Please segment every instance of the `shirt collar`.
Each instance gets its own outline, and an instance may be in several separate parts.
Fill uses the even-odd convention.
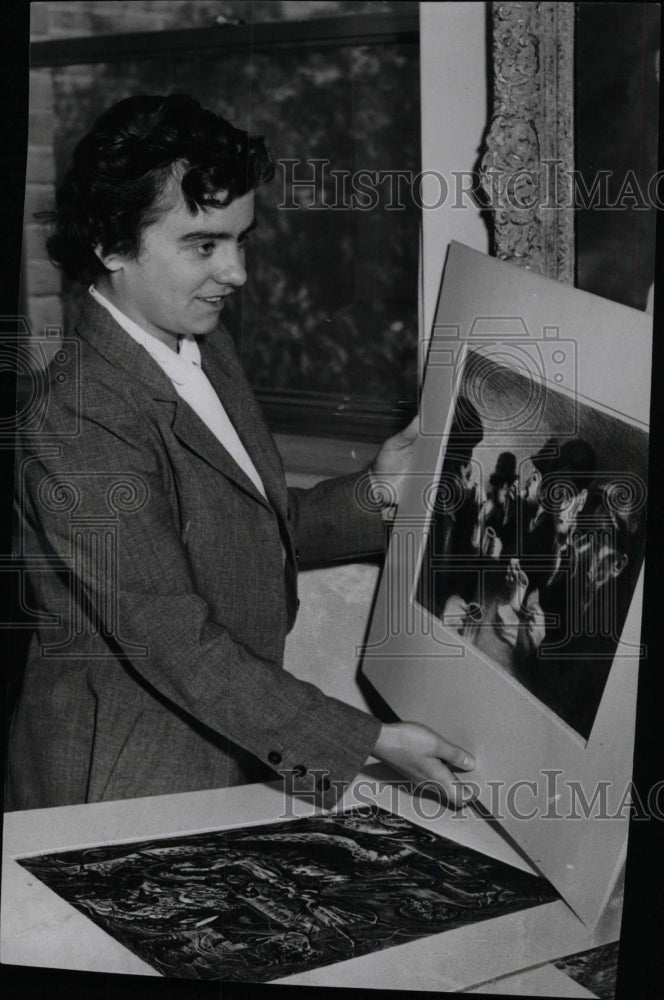
[[[112,303],[92,285],[88,289],[90,294],[115,320],[129,336],[141,345],[160,366],[172,381],[181,384],[185,383],[191,373],[191,365],[201,368],[201,352],[198,344],[193,336],[181,336],[178,342],[179,350],[177,354],[156,337],[144,330]]]

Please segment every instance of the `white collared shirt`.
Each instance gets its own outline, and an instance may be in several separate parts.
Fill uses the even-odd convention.
[[[89,291],[93,298],[104,307],[129,336],[141,345],[157,363],[169,379],[178,395],[190,406],[252,482],[262,496],[266,497],[265,489],[261,478],[239,437],[223,405],[202,369],[200,347],[193,336],[183,336],[179,338],[179,353],[175,352],[157,338],[145,331],[122,312],[91,284]]]

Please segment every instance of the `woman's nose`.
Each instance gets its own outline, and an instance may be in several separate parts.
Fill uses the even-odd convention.
[[[228,284],[234,287],[239,287],[246,283],[247,275],[244,251],[236,243],[223,243],[214,258],[214,279],[221,284]]]

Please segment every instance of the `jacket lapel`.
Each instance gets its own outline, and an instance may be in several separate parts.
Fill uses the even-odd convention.
[[[236,484],[260,503],[267,506],[265,498],[258,491],[251,480],[200,418],[184,400],[177,399],[175,414],[171,426],[174,433],[185,447],[196,453],[208,463]]]
[[[153,398],[174,402],[179,398],[170,381],[146,350],[124,331],[107,311],[88,294],[80,317],[76,325],[76,329],[80,337],[86,341],[116,369],[132,382],[137,380],[143,384]]]
[[[240,363],[231,337],[221,326],[212,335],[213,343],[201,342],[203,368],[224,406],[242,442],[260,475],[270,502],[284,519],[287,514],[287,495],[281,459],[256,398]]]
[[[77,332],[127,378],[140,381],[153,399],[175,410],[171,425],[173,431],[180,441],[260,503],[269,506],[248,477],[205,424],[184,400],[179,397],[171,382],[154,359],[120,327],[106,310],[89,295],[77,326]],[[220,338],[220,352],[206,344],[202,345],[203,368],[220,398],[262,480],[269,499],[281,516],[285,516],[287,501],[279,457],[235,352],[230,336],[220,329],[211,336]],[[231,353],[227,364],[223,365],[220,356],[226,349]]]

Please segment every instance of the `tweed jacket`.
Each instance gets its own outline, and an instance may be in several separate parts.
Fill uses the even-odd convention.
[[[202,421],[179,396],[156,362],[92,298],[86,305],[75,333],[50,364],[42,427],[19,442],[17,468],[18,547],[30,574],[31,606],[39,618],[10,732],[6,808],[34,808],[227,786],[290,772],[294,789],[316,793],[323,805],[333,805],[339,785],[353,777],[373,748],[381,724],[372,717],[328,696],[283,670],[284,642],[296,616],[296,560],[330,560],[378,551],[385,545],[382,517],[361,510],[354,498],[357,476],[327,481],[309,490],[287,490],[280,458],[227,333],[221,327],[201,345],[203,368],[222,401],[265,485],[266,501]]]

